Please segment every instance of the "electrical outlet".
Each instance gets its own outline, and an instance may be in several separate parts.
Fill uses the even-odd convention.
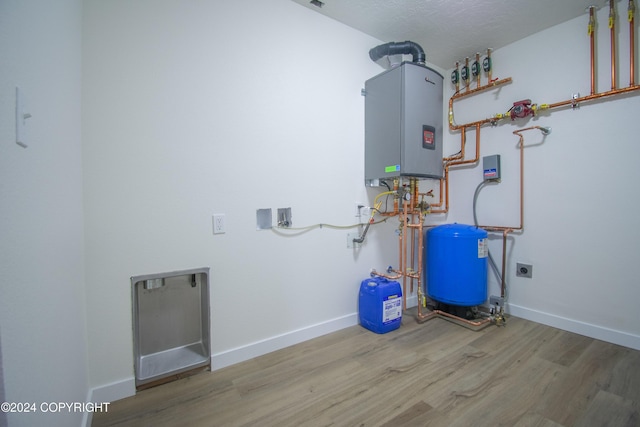
[[[516,276],[519,277],[532,278],[532,271],[533,267],[531,264],[517,263],[516,268]]]
[[[222,234],[226,232],[225,218],[225,214],[214,214],[213,217],[213,234]]]

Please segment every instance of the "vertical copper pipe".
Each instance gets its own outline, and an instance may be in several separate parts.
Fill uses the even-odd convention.
[[[411,228],[411,248],[410,252],[411,256],[410,267],[408,267],[405,273],[409,272],[409,268],[411,270],[411,274],[415,272],[415,233],[413,228]],[[413,293],[414,289],[414,277],[412,274],[410,277],[410,292]],[[411,213],[411,224],[414,224],[414,219],[415,215],[413,211]]]
[[[591,76],[591,94],[594,94],[596,90],[595,87],[595,15],[594,11],[596,6],[589,6],[589,14],[588,33],[590,40],[590,54]]]
[[[399,237],[399,251],[398,249],[399,257],[399,266],[398,268],[401,273],[402,271],[402,267],[404,262],[403,257],[404,238],[404,234],[405,230],[403,229],[404,230],[400,230]],[[403,310],[406,309],[406,286],[404,278],[403,279]]]
[[[458,93],[460,89],[460,75],[459,66],[459,62],[456,62],[455,67],[457,76],[458,76],[456,83],[456,93]]]
[[[465,81],[466,91],[469,91],[470,89],[470,84],[469,65],[469,57],[465,58],[465,64],[466,76]]]
[[[463,127],[461,130],[461,141],[460,145],[461,147],[460,152],[457,153],[451,156],[447,157],[443,159],[445,162],[450,162],[450,161],[463,159],[465,157],[466,135],[466,128]]]
[[[419,217],[418,238],[418,263],[419,261],[418,270],[418,285],[419,287],[423,277],[423,257],[424,259],[423,246],[424,241],[423,238],[423,223],[422,216]]]
[[[399,180],[400,179],[396,178],[394,180],[393,191],[397,193],[394,196],[394,214],[398,214],[399,212],[398,189],[399,191]]]
[[[445,167],[445,207],[444,212],[447,213],[449,209],[449,166],[448,163]]]
[[[455,160],[463,159],[465,155],[466,135],[466,128],[463,127],[461,130],[461,147],[460,152],[454,155],[444,158],[444,161],[447,162]]]
[[[418,293],[418,302],[417,319],[420,323],[438,316],[436,312],[431,312],[424,315],[422,311],[424,300],[426,303],[426,296],[427,286],[423,268],[424,263],[423,261],[424,255],[423,250],[424,242],[423,238],[424,234],[422,219],[420,219],[420,223],[418,229],[419,235],[418,240],[419,244],[418,261],[420,263],[419,267],[419,278],[417,295]],[[422,287],[424,282],[424,288]]]
[[[420,288],[423,280],[423,264],[424,266],[423,257],[424,257],[423,250],[423,225],[422,216],[419,216],[418,221],[419,221],[418,234],[419,232],[418,239],[418,275],[417,285],[418,289]],[[422,305],[419,297],[418,299],[418,305]]]
[[[415,222],[415,216],[417,207],[417,203],[419,195],[419,189],[418,182],[417,178],[411,178],[411,223],[414,224]],[[412,272],[415,272],[415,233],[412,227],[411,250],[411,266]],[[413,293],[414,291],[414,278],[415,277],[411,276],[410,285],[410,292]]]
[[[402,256],[403,238],[403,234],[401,231],[399,234],[399,248],[398,246],[399,261],[398,266],[399,264],[399,269],[401,268],[403,260],[402,261]]]
[[[492,73],[491,54],[491,49],[487,49],[487,58],[489,62],[489,70],[487,71],[488,83],[486,84],[490,84],[492,81]]]
[[[630,37],[630,86],[635,86],[635,71],[634,67],[635,63],[635,29],[634,22],[635,6],[633,0],[629,0],[628,5],[628,14]]]
[[[523,215],[524,209],[524,137],[519,133],[520,141],[519,139],[520,151],[520,229],[522,229],[524,225],[524,213]]]
[[[615,68],[616,56],[616,47],[615,38],[616,40],[615,31],[615,0],[609,0],[609,23],[611,43],[611,88],[613,91],[616,87],[616,72]]]
[[[466,141],[466,128],[463,128],[461,131],[461,145],[460,158],[463,159],[464,159],[465,155]]]
[[[507,236],[510,231],[511,230],[504,230],[503,235],[503,242],[502,257],[501,290],[501,296],[504,300],[505,296],[505,292],[506,286],[505,282],[506,264],[506,248]]]
[[[411,198],[410,201],[410,211],[412,211],[415,209],[417,198],[417,179],[415,178],[410,178],[410,191],[409,193]]]
[[[452,161],[447,163],[446,170],[451,166],[467,164],[477,163],[479,159],[480,149],[480,135],[481,123],[474,123],[476,135],[475,158],[467,160],[460,160]]]
[[[436,204],[430,204],[430,207],[441,207],[443,204],[443,192],[444,178],[440,178],[442,179],[439,179],[439,202]]]
[[[475,66],[477,67],[476,70],[477,73],[476,78],[477,87],[480,88],[481,86],[481,71],[480,58],[480,54],[478,53],[476,53]]]
[[[403,200],[403,228],[402,233],[404,236],[404,242],[402,250],[402,262],[400,267],[400,271],[403,276],[403,309],[406,309],[406,284],[407,274],[406,276],[407,268],[407,238],[406,234],[409,230],[407,218],[408,202],[405,200]]]
[[[462,159],[458,159],[445,162],[444,168],[445,194],[445,208],[433,211],[432,209],[431,213],[447,213],[449,209],[449,169],[451,166],[477,163],[479,161],[480,147],[480,132],[482,123],[478,122],[471,124],[475,127],[476,133],[476,137],[475,158],[467,160]],[[466,131],[463,131],[462,134],[466,136]],[[463,126],[462,129],[466,129]]]

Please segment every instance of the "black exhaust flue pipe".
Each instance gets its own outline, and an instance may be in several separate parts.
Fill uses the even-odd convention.
[[[391,42],[374,47],[369,52],[369,56],[374,62],[386,56],[389,56],[403,54],[411,54],[413,57],[413,62],[424,65],[425,63],[425,52],[419,44],[411,41],[406,41],[404,42]]]

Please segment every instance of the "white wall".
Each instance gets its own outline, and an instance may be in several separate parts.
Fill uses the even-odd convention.
[[[86,261],[89,322],[90,384],[101,394],[108,388],[120,390],[112,395],[132,393],[131,276],[210,266],[213,368],[338,327],[356,323],[358,286],[372,268],[382,269],[396,261],[395,221],[371,229],[363,249],[355,252],[346,248],[346,230],[318,229],[292,237],[281,237],[270,231],[256,231],[256,209],[286,207],[292,207],[294,227],[319,223],[354,224],[354,202],[371,203],[377,192],[363,186],[363,99],[360,92],[365,80],[382,70],[368,58],[368,50],[380,42],[287,0],[265,2],[256,0],[239,2],[119,1],[85,1],[83,64],[83,129],[86,217]],[[212,236],[213,213],[226,213],[227,234]]]
[[[510,311],[516,315],[635,348],[640,348],[640,327],[637,303],[640,298],[640,288],[634,266],[640,253],[640,233],[635,225],[636,211],[640,204],[636,196],[635,184],[640,180],[637,116],[640,105],[640,91],[633,94],[582,104],[578,110],[564,109],[552,110],[533,119],[502,122],[497,128],[482,128],[481,155],[502,154],[503,183],[482,189],[478,204],[479,222],[486,225],[518,225],[518,137],[512,134],[513,130],[535,125],[552,126],[552,133],[543,141],[539,132],[525,132],[525,231],[509,238],[507,266]],[[552,103],[569,99],[575,93],[585,96],[590,93],[589,44],[586,15],[493,52],[494,77],[512,77],[514,82],[487,93],[456,101],[455,118],[459,125],[508,111],[514,101],[529,98],[535,103]],[[452,209],[449,220],[471,223],[473,191],[482,178],[481,167],[452,172]],[[603,92],[611,89],[608,8],[598,11],[597,50],[598,54],[597,91]],[[619,87],[629,86],[629,61],[628,26],[625,13],[619,12],[619,61],[617,67]],[[533,279],[515,278],[515,262],[532,263]],[[490,247],[499,263],[502,250],[502,240],[496,236]],[[459,133],[450,134],[448,141],[450,154],[459,149]],[[468,149],[473,156],[475,132],[469,132]],[[492,277],[491,294],[499,293],[497,281]]]
[[[81,147],[81,28],[82,6],[79,0],[42,1],[4,0],[0,3],[0,143],[0,295],[1,356],[6,401],[38,404],[35,414],[7,414],[10,426],[80,425],[83,413],[46,414],[40,411],[39,404],[49,402],[84,402],[88,392],[87,353],[84,278]],[[23,90],[32,118],[28,119],[28,149],[15,144],[15,86]]]

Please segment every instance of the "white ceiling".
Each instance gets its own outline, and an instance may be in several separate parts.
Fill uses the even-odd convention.
[[[476,52],[484,54],[488,48],[496,49],[540,31],[579,16],[584,16],[586,35],[588,18],[587,7],[594,4],[601,6],[609,3],[602,0],[378,0],[320,0],[325,4],[321,7],[313,6],[309,0],[292,0],[298,3],[385,42],[398,42],[409,40],[418,43],[425,50],[427,62],[445,69],[453,68],[456,61],[462,61],[466,57],[474,58]],[[626,13],[627,4],[617,5],[618,13]]]

